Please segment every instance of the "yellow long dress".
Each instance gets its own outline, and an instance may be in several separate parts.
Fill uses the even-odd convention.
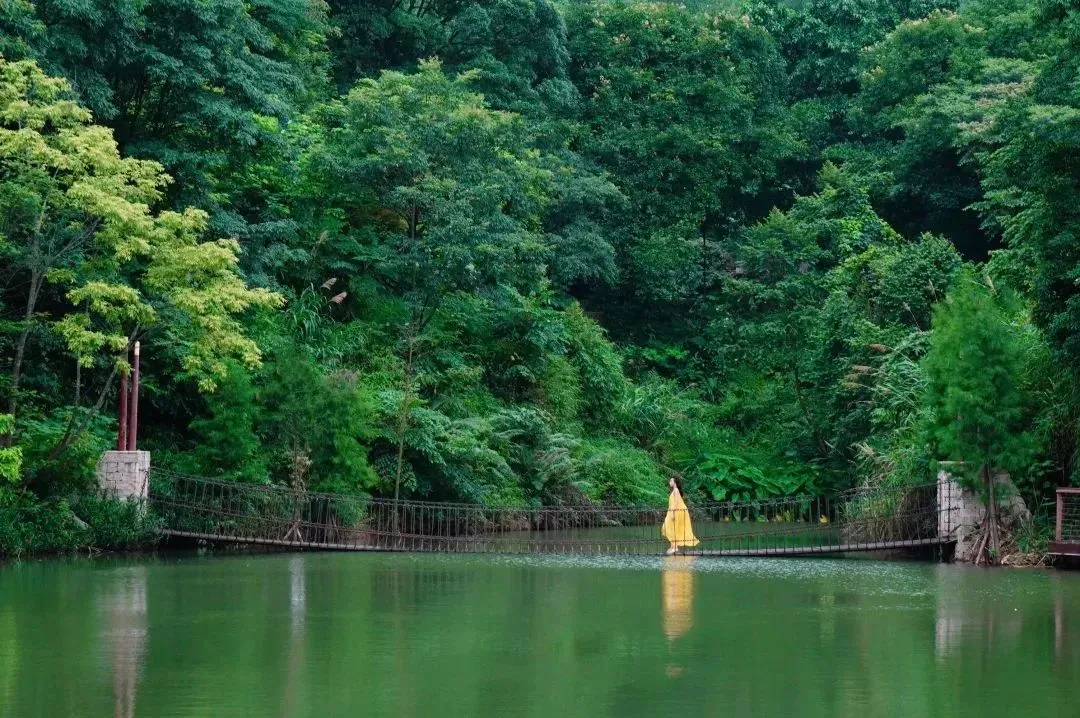
[[[688,509],[678,490],[672,490],[669,496],[668,509],[662,528],[662,534],[669,542],[672,548],[693,547],[700,543],[694,534]]]

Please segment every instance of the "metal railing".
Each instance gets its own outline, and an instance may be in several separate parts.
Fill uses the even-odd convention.
[[[1076,544],[1080,547],[1080,488],[1073,488],[1061,487],[1056,490],[1056,502],[1055,543]]]
[[[168,535],[216,541],[317,549],[494,553],[658,554],[669,547],[660,533],[667,507],[594,504],[575,506],[498,506],[368,498],[304,491],[285,486],[249,484],[188,476],[153,469],[148,504],[163,522]],[[688,509],[699,544],[679,547],[682,553],[709,555],[794,555],[876,550],[941,544],[951,540],[951,506],[939,506],[937,484],[918,486],[856,489],[828,497],[806,496],[766,500],[696,504]]]

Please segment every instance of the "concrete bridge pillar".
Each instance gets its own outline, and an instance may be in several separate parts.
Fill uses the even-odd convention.
[[[976,509],[970,493],[965,491],[948,470],[942,468],[937,473],[938,520],[938,534],[939,538],[961,541],[966,529],[979,522],[982,518],[981,514],[976,517],[975,513]],[[941,462],[943,466],[947,462]]]
[[[148,495],[150,460],[150,452],[134,450],[132,451],[107,451],[101,457],[97,465],[97,476],[99,488],[108,496],[125,500],[144,501]]]
[[[937,478],[938,512],[938,535],[942,538],[950,538],[956,541],[954,560],[963,562],[972,561],[977,535],[986,513],[986,506],[977,493],[960,485],[950,470],[961,471],[965,466],[958,462],[939,462],[940,468]],[[995,472],[993,481],[1000,498],[998,515],[1007,525],[1016,520],[1027,520],[1031,515],[1007,472]]]

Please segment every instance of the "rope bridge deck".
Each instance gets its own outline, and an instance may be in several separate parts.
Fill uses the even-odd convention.
[[[186,476],[156,469],[152,471],[149,504],[164,526],[164,535],[201,540],[319,550],[618,555],[652,555],[663,553],[670,545],[659,535],[667,507],[630,507],[601,505],[522,507],[372,499]],[[919,486],[856,489],[829,497],[798,497],[760,501],[722,502],[694,505],[688,509],[699,545],[679,548],[681,553],[712,556],[790,556],[884,550],[941,545],[952,542],[951,506],[940,500],[937,483]]]

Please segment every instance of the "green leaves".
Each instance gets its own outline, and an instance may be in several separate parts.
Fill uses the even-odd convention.
[[[266,446],[260,457],[254,447],[233,459],[237,472],[252,477],[261,460],[267,461],[274,479],[313,490],[351,494],[368,492],[375,487],[377,478],[368,461],[367,444],[375,435],[376,398],[370,388],[348,373],[327,373],[295,347],[281,352],[267,367],[254,401],[257,412],[249,421]],[[234,386],[237,393],[231,399],[234,403],[252,390],[240,379]],[[221,426],[203,425],[208,440],[220,440],[215,434],[223,433]],[[241,425],[228,431],[238,431],[245,442],[251,441]],[[218,421],[226,420],[219,410]]]
[[[727,453],[707,453],[695,468],[696,480],[704,492],[714,501],[751,501],[773,498],[812,495],[817,488],[814,473],[805,468],[791,465],[763,467],[740,455]]]
[[[985,200],[978,205],[989,223],[1000,227],[1009,248],[1034,259],[1031,281],[1036,304],[1035,319],[1045,330],[1061,359],[1073,366],[1080,353],[1080,304],[1075,280],[1080,260],[1076,239],[1080,226],[1077,194],[1070,164],[1080,151],[1080,101],[1073,82],[1077,71],[1076,9],[1065,3],[1046,4],[1038,39],[1049,52],[1029,86],[1027,82],[1005,102],[990,133],[995,143],[983,157]]]
[[[176,312],[187,321],[165,327],[164,334],[183,347],[183,366],[188,375],[195,380],[202,391],[212,391],[228,371],[228,361],[234,358],[250,368],[258,365],[261,353],[255,342],[246,336],[238,315],[253,309],[275,309],[283,304],[282,297],[265,289],[248,287],[237,272],[239,245],[235,240],[199,241],[198,236],[205,227],[205,214],[188,210],[183,214],[163,213],[159,220],[152,256],[145,272],[145,288],[151,296],[162,300],[170,313]]]
[[[0,493],[3,493],[3,483],[16,484],[21,481],[22,467],[22,448],[18,446],[0,446]],[[10,436],[14,430],[14,417],[9,414],[0,414],[0,437]]]
[[[1023,426],[1024,397],[1021,391],[1022,356],[1017,329],[1011,322],[992,286],[968,275],[935,311],[930,347],[923,363],[928,379],[926,400],[932,411],[931,435],[943,458],[967,463],[969,472],[978,472],[985,464],[991,471],[1002,469],[1013,471],[1023,468],[1031,457],[1032,443]]]
[[[571,77],[580,95],[578,152],[608,172],[630,205],[610,230],[621,274],[616,290],[599,293],[597,304],[619,322],[620,335],[635,335],[644,341],[650,332],[665,337],[694,330],[687,325],[706,321],[701,301],[717,290],[726,269],[726,254],[741,223],[754,221],[788,195],[778,174],[781,164],[802,154],[802,141],[783,120],[786,81],[781,59],[769,38],[758,27],[747,27],[727,14],[696,12],[671,4],[572,4],[567,12],[572,63]]]
[[[546,0],[398,3],[295,0],[13,1],[0,22],[0,174],[0,350],[10,361],[9,405],[32,477],[85,476],[111,430],[104,415],[130,343],[143,341],[150,441],[194,455],[177,463],[247,481],[290,481],[336,490],[496,503],[663,500],[665,473],[679,471],[701,498],[764,498],[871,481],[912,480],[927,472],[929,415],[945,454],[969,453],[994,422],[1021,426],[1029,419],[1059,464],[1073,463],[1075,413],[1038,328],[996,296],[970,299],[954,286],[965,263],[1006,242],[986,267],[995,282],[1025,292],[1062,365],[1080,356],[1078,201],[1071,176],[1079,144],[1075,12],[1069,2],[892,0],[750,1],[745,13],[637,3],[552,4]],[[942,418],[962,404],[1012,402],[1019,390],[1022,419],[964,408],[979,430]],[[969,379],[971,350],[1003,371]],[[933,309],[953,289],[958,309]],[[1022,455],[1000,442],[980,452]]]
[[[44,278],[67,285],[63,298],[68,304],[53,320],[55,329],[82,367],[89,368],[104,355],[121,353],[135,336],[166,317],[165,335],[183,345],[184,369],[207,392],[225,375],[227,359],[236,358],[252,367],[258,363],[260,353],[235,317],[251,308],[279,307],[281,298],[264,290],[248,288],[236,272],[239,248],[235,241],[200,242],[208,217],[198,210],[154,214],[148,205],[158,199],[169,179],[154,162],[122,158],[109,129],[89,124],[90,114],[65,98],[67,84],[46,76],[31,62],[7,63],[0,60],[0,202],[14,209],[0,223],[16,253],[15,264],[36,288],[27,302],[32,313]]]
[[[363,80],[342,101],[325,108],[326,132],[304,161],[319,195],[349,213],[353,219],[337,228],[341,234],[355,234],[354,253],[366,272],[405,296],[419,316],[428,314],[445,294],[507,284],[525,292],[533,291],[542,280],[548,247],[537,227],[550,194],[551,172],[540,166],[538,153],[527,144],[521,119],[511,114],[489,110],[469,88],[469,75],[452,80],[435,61],[423,63],[415,75],[387,72],[378,80]]]

